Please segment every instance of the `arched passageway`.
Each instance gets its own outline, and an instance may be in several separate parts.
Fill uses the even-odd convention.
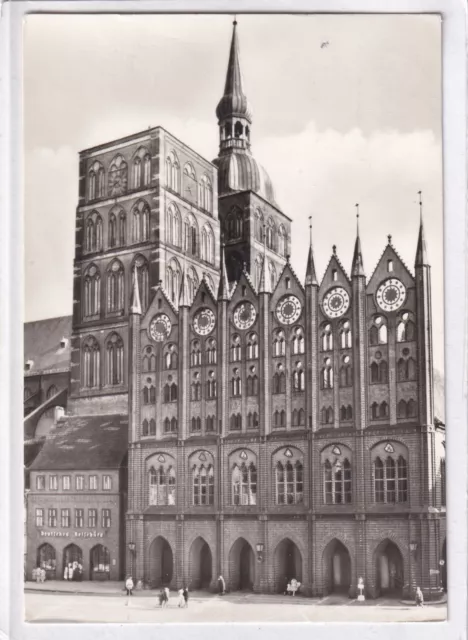
[[[83,554],[81,548],[74,544],[70,544],[64,549],[63,554],[63,564],[62,575],[65,575],[65,567],[72,567],[72,571],[68,573],[68,580],[82,580],[83,558]]]
[[[170,545],[166,539],[159,535],[150,545],[149,554],[149,581],[152,587],[169,586],[173,578],[173,553]]]
[[[255,582],[255,559],[254,552],[250,544],[243,538],[239,538],[232,546],[229,556],[229,587],[233,590],[252,590]]]
[[[212,556],[210,548],[206,541],[202,537],[198,537],[191,545],[189,558],[190,564],[190,589],[209,589],[212,579]]]
[[[90,551],[90,580],[110,580],[110,553],[108,548],[102,545],[97,545]]]
[[[287,537],[277,545],[274,556],[275,582],[276,588],[278,592],[283,593],[287,585],[292,579],[296,579],[297,581],[302,583],[302,556],[296,544]]]
[[[349,552],[345,546],[339,540],[334,539],[326,547],[323,554],[323,565],[324,585],[326,593],[348,593],[351,585],[351,561]]]
[[[54,548],[49,543],[44,543],[38,548],[37,553],[37,566],[46,571],[46,579],[52,580],[59,576],[56,575],[56,553]]]
[[[376,551],[376,585],[377,595],[382,595],[398,597],[402,596],[404,584],[404,570],[403,559],[401,553],[396,544],[388,540],[384,540],[379,546]]]

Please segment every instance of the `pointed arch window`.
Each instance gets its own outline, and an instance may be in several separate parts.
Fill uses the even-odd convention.
[[[351,324],[347,319],[341,323],[340,330],[340,349],[348,349],[352,347],[352,341]]]
[[[138,156],[134,161],[133,166],[132,179],[133,187],[134,189],[138,189],[140,187],[141,183],[141,160]]]
[[[415,330],[414,316],[408,312],[404,312],[400,317],[397,324],[397,342],[407,342],[415,340],[416,328]]]
[[[201,433],[201,419],[198,415],[198,417],[192,417],[191,424],[191,432],[194,433]]]
[[[208,224],[203,227],[202,231],[201,244],[201,258],[210,264],[214,264],[214,236],[211,228]]]
[[[327,458],[324,464],[323,470],[324,494],[324,500],[325,504],[350,504],[352,501],[352,480],[351,463],[346,457],[343,462],[339,459],[334,462]]]
[[[252,463],[248,464],[242,463],[239,467],[236,463],[232,470],[231,483],[232,481],[232,504],[235,506],[242,506],[257,505],[257,467]]]
[[[276,410],[273,415],[273,428],[278,429],[282,429],[286,428],[286,414],[284,410],[278,411],[280,410]]]
[[[100,162],[96,161],[93,164],[88,174],[88,200],[90,201],[104,196],[104,177],[105,179],[104,168]]]
[[[229,240],[236,240],[242,238],[244,234],[244,220],[242,212],[238,207],[234,207],[227,215],[225,224],[226,228],[227,238]]]
[[[201,384],[199,380],[194,380],[191,384],[191,400],[193,401],[197,401],[201,400]]]
[[[196,366],[200,366],[202,363],[202,358],[200,342],[196,340],[192,342],[191,349],[191,356],[190,360],[191,364],[192,367]]]
[[[95,265],[90,265],[86,270],[84,280],[84,317],[86,318],[93,317],[100,314],[101,282],[99,270]]]
[[[292,426],[296,427],[297,426],[305,426],[305,412],[302,408],[298,410],[294,409],[292,413]]]
[[[164,427],[164,433],[167,434],[177,433],[178,429],[178,424],[177,420],[174,416],[172,419],[166,418],[163,423]]]
[[[321,411],[321,420],[322,424],[329,425],[335,424],[334,423],[334,413],[333,409],[330,405],[329,407],[323,407]]]
[[[176,193],[180,193],[180,166],[177,155],[174,151],[171,151],[166,159],[166,183],[167,187]]]
[[[369,344],[373,346],[381,344],[388,344],[388,336],[387,321],[385,317],[379,315],[374,317],[372,326],[369,331]]]
[[[169,243],[177,247],[181,247],[181,218],[180,213],[177,207],[174,203],[170,203],[166,211],[166,238]]]
[[[381,384],[388,383],[388,363],[384,360],[382,360],[377,363],[375,361],[371,363],[370,369],[370,373],[371,383]]]
[[[292,340],[292,354],[305,354],[305,345],[304,332],[301,327],[296,327],[298,328],[294,329]]]
[[[250,429],[257,429],[259,426],[259,422],[258,413],[254,411],[255,412],[249,412],[247,416],[247,428]]]
[[[408,501],[408,467],[406,459],[401,455],[397,457],[389,455],[384,461],[379,457],[376,458],[373,465],[374,477],[374,501],[378,503],[404,503]]]
[[[231,379],[231,395],[234,397],[240,397],[242,394],[242,380],[237,369],[234,372],[233,376]]]
[[[236,414],[232,414],[230,418],[230,430],[233,431],[238,431],[242,430],[242,417],[240,413]]]
[[[165,403],[175,402],[178,398],[178,388],[176,382],[172,381],[172,376],[169,376],[168,380],[165,384],[163,388],[163,399]]]
[[[333,335],[332,328],[330,324],[326,324],[322,329],[321,336],[321,347],[322,351],[329,351],[333,350]]]
[[[212,187],[210,179],[205,175],[203,175],[200,182],[199,189],[199,207],[210,213],[212,212],[212,199],[213,201],[212,192]]]
[[[140,299],[141,306],[143,313],[147,309],[149,302],[149,269],[147,261],[143,256],[137,256],[134,261],[133,265],[137,270],[137,275]]]
[[[340,409],[340,421],[343,422],[352,420],[353,416],[353,412],[352,407],[351,405],[342,405]]]
[[[166,370],[177,369],[178,363],[177,350],[175,344],[169,344],[166,348],[164,354],[164,367]]]
[[[256,333],[250,333],[247,338],[247,360],[258,359],[258,338]]]
[[[213,432],[216,430],[215,423],[215,417],[214,415],[210,415],[206,417],[206,427],[205,427],[207,432]]]
[[[108,192],[109,196],[119,196],[126,192],[127,187],[128,173],[127,164],[122,156],[118,155],[113,160],[109,168],[108,181]]]
[[[305,391],[305,373],[302,367],[302,363],[298,362],[295,366],[295,370],[293,371],[292,384],[292,388],[293,392],[300,392]]]
[[[117,228],[117,220],[115,214],[111,213],[109,217],[108,240],[109,248],[113,248],[117,246],[118,231]]]
[[[151,180],[151,159],[149,154],[146,154],[143,159],[143,182],[144,186],[148,186],[150,184]]]
[[[122,338],[116,333],[112,333],[106,341],[106,381],[108,385],[114,386],[123,384],[124,380],[123,374],[124,368],[124,347]]]
[[[150,211],[148,204],[142,200],[135,204],[132,210],[132,232],[133,242],[136,243],[144,242],[149,240],[149,233]]]
[[[156,357],[151,347],[147,347],[145,350],[145,353],[142,360],[142,368],[144,372],[149,371],[154,371],[156,368]]]
[[[288,505],[299,504],[303,502],[303,467],[302,462],[298,461],[294,464],[289,461],[285,463],[279,461],[276,466],[275,471],[276,497],[276,504],[281,505]]]
[[[269,266],[270,284],[272,292],[275,288],[277,279],[277,273],[276,268],[273,262],[269,260]]]
[[[216,342],[213,338],[209,338],[207,342],[206,353],[207,359],[207,363],[210,364],[216,364],[217,362],[217,349]]]
[[[195,465],[192,470],[193,486],[193,505],[198,506],[210,506],[214,504],[214,473],[213,466],[211,465],[206,466],[202,464],[201,466]]]
[[[94,337],[90,336],[83,342],[82,353],[82,379],[83,387],[88,388],[98,388],[100,385],[100,348],[97,341]]]
[[[334,386],[334,375],[331,358],[325,358],[321,373],[322,389],[332,389]]]
[[[239,335],[235,334],[232,338],[231,343],[231,361],[233,362],[237,362],[241,360],[242,351],[241,350],[241,340]]]
[[[122,263],[115,259],[108,268],[107,277],[107,310],[111,313],[122,311],[124,310],[124,269]]]
[[[259,383],[258,376],[256,375],[249,375],[247,378],[247,396],[254,396],[258,395],[259,391]]]
[[[286,352],[286,344],[285,335],[283,330],[279,330],[275,332],[273,340],[273,356],[276,357],[284,356]]]
[[[286,377],[284,371],[280,369],[276,371],[273,377],[273,394],[282,394],[286,392]]]
[[[276,248],[276,227],[274,222],[272,218],[269,218],[266,227],[266,244],[268,249],[275,250]]]
[[[264,240],[264,217],[261,211],[258,208],[255,213],[255,237],[258,242],[263,244]]]
[[[149,472],[149,505],[175,505],[176,497],[176,474],[173,466],[164,466],[162,465],[157,468],[152,466]]]
[[[102,251],[103,245],[102,217],[94,211],[87,216],[85,224],[85,239],[84,246],[85,252],[91,252]]]
[[[284,226],[282,225],[281,224],[278,230],[278,252],[281,256],[285,257],[287,252],[287,233]]]
[[[165,289],[167,293],[170,300],[175,304],[177,303],[180,290],[181,275],[181,271],[180,266],[177,260],[174,257],[166,268],[165,277]]]

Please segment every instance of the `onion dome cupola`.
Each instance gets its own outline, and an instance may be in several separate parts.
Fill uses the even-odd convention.
[[[220,134],[220,147],[219,156],[213,161],[218,168],[218,196],[243,191],[253,191],[276,206],[273,185],[267,172],[253,157],[250,150],[250,143],[252,119],[252,113],[250,105],[243,89],[243,83],[240,65],[239,46],[237,31],[237,21],[234,22],[224,93],[216,109]]]

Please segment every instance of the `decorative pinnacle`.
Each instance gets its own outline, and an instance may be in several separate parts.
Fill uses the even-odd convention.
[[[391,245],[392,241],[392,235],[390,234],[387,236],[388,240],[388,244]]]
[[[312,233],[312,216],[309,216],[309,222],[310,240],[309,253],[307,262],[306,275],[306,284],[312,285],[316,285],[318,284],[316,275],[314,262],[313,255],[313,246],[312,242],[313,238]]]
[[[338,246],[334,245],[332,247],[333,254],[336,255],[337,247]]]
[[[423,208],[422,195],[422,190],[418,191],[419,200],[420,218],[420,222],[422,223]]]
[[[357,235],[359,235],[359,216],[360,218],[359,210],[359,203],[355,204],[356,212],[356,217],[357,231]]]

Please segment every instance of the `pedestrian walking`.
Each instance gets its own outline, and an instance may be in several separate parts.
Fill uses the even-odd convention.
[[[178,606],[179,608],[183,608],[185,607],[185,603],[184,592],[183,588],[182,588],[178,590]]]
[[[68,576],[69,572],[68,569],[68,565],[65,565],[64,572],[64,580],[68,580]]]
[[[224,579],[221,574],[218,579],[218,586],[220,595],[224,595],[225,593],[226,587]]]
[[[166,606],[168,601],[166,591],[165,589],[161,589],[159,595],[159,601],[160,605],[162,608]]]
[[[126,581],[125,586],[127,592],[127,596],[131,596],[133,595],[132,590],[133,592],[134,585],[133,580],[131,576],[128,576]]]
[[[416,606],[421,607],[425,606],[424,605],[424,597],[422,592],[419,586],[417,586],[416,591],[415,598],[415,602]]]
[[[166,604],[170,603],[169,602],[170,596],[170,591],[168,587],[165,587],[164,589],[166,596]]]
[[[183,594],[185,602],[185,606],[187,609],[188,605],[188,601],[189,597],[188,587],[185,587],[183,590]]]

